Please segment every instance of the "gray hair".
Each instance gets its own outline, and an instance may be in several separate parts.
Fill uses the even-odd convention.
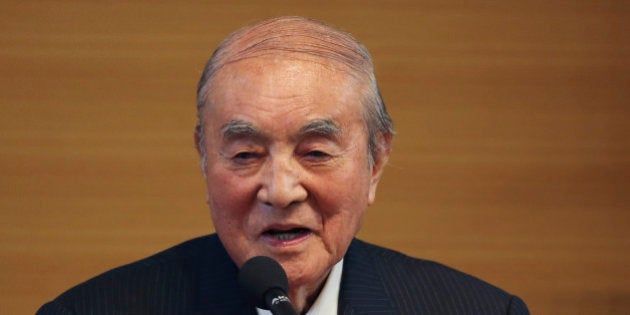
[[[265,55],[292,54],[304,54],[335,63],[347,69],[350,75],[365,83],[367,89],[362,92],[363,96],[361,102],[365,108],[364,117],[368,134],[368,154],[370,165],[374,164],[374,159],[379,150],[385,149],[379,146],[379,135],[390,137],[394,135],[393,124],[382,99],[374,73],[372,59],[368,49],[350,34],[318,21],[302,17],[289,16],[271,19],[237,30],[221,42],[207,63],[198,85],[197,94],[197,110],[198,120],[197,131],[199,135],[199,147],[201,151],[202,166],[205,170],[206,157],[203,113],[207,102],[213,79],[219,70],[226,65],[241,60]]]

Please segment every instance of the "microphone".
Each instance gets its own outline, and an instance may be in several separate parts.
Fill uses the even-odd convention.
[[[275,315],[297,315],[297,314],[286,292],[288,291],[288,280],[285,272],[281,265],[273,259],[265,256],[258,256],[250,259],[241,267],[238,277],[238,282],[248,303],[262,309],[269,310]]]

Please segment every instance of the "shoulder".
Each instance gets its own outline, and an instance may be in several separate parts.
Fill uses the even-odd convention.
[[[428,313],[448,313],[465,314],[469,313],[500,314],[528,314],[527,309],[524,303],[518,298],[497,287],[478,278],[437,262],[411,257],[402,253],[358,240],[354,240],[345,259],[351,264],[356,266],[357,260],[361,260],[364,264],[369,263],[377,274],[386,292],[396,303],[418,309],[428,310]]]
[[[222,248],[215,234],[190,240],[146,258],[108,271],[84,282],[66,291],[53,301],[43,306],[37,314],[73,314],[71,313],[111,314],[124,309],[126,313],[150,313],[148,308],[153,307],[155,301],[186,300],[193,296],[193,284],[202,262],[208,260],[203,257]],[[162,309],[158,313],[171,313],[166,309]],[[161,305],[168,308],[167,302]]]

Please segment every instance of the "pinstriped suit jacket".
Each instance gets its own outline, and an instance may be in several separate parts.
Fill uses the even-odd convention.
[[[244,304],[236,281],[237,269],[215,234],[191,240],[148,258],[114,269],[76,286],[40,308],[37,314],[239,314],[256,315],[255,309]],[[522,300],[478,279],[434,262],[411,258],[400,253],[365,243],[354,239],[345,257],[339,300],[339,314],[529,314]]]

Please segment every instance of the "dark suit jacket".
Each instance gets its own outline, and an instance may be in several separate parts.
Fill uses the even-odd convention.
[[[238,270],[227,254],[216,234],[194,239],[140,261],[114,269],[74,287],[40,308],[37,314],[246,314],[256,315],[255,310],[245,304],[241,297],[236,280]],[[522,300],[478,279],[434,262],[412,258],[397,252],[372,245],[355,239],[352,243],[345,257],[339,299],[339,314],[529,314]]]

